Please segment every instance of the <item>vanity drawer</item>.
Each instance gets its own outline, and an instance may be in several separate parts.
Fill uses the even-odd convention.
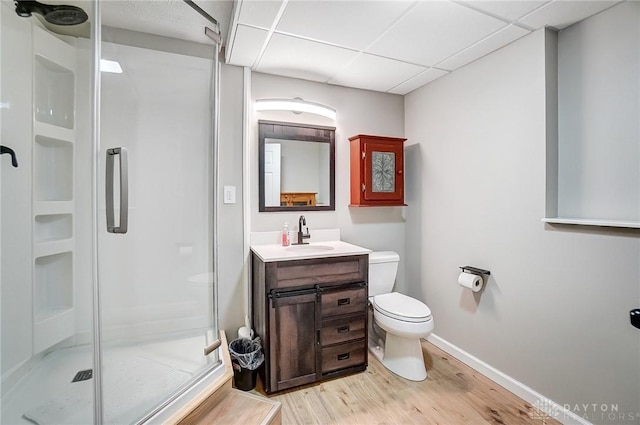
[[[333,371],[358,365],[364,364],[365,360],[365,349],[366,349],[364,340],[360,340],[360,341],[322,348],[322,373],[332,372]]]
[[[350,289],[345,289],[334,291],[321,292],[321,313],[323,318],[330,316],[342,315],[356,313],[365,313],[367,304],[367,286],[357,286]]]
[[[321,345],[324,346],[332,345],[358,339],[362,339],[365,338],[365,334],[366,320],[364,315],[360,317],[356,317],[344,319],[340,319],[326,320],[322,322],[321,337]]]
[[[368,274],[368,255],[352,255],[350,256],[286,261],[266,263],[267,290],[278,288],[303,287],[320,285],[325,286],[332,286],[363,281],[367,282]]]

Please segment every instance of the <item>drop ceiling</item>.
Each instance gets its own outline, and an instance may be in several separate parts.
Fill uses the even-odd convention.
[[[219,22],[225,46],[225,60],[228,64],[249,67],[254,71],[389,93],[406,94],[526,35],[545,26],[560,30],[611,7],[620,2],[616,0],[355,0],[193,0],[196,4]],[[182,0],[103,0],[101,4],[102,22],[106,26],[208,44],[212,41],[204,35],[204,26],[213,26]],[[75,27],[54,26],[56,31],[78,36],[89,37],[89,22]],[[42,0],[51,4],[67,3],[90,9],[93,3],[86,0]]]
[[[349,0],[335,1],[291,0],[287,1],[237,0],[234,5],[226,46],[226,63],[248,67],[254,71],[352,87],[404,95],[526,35],[545,26],[560,30],[615,5],[620,1],[531,0],[514,1],[456,0],[384,1]]]

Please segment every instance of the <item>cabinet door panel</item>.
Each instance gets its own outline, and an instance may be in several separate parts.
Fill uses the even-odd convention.
[[[270,390],[275,391],[316,381],[317,376],[316,315],[316,291],[312,293],[292,296],[272,296],[270,312],[270,327],[271,343],[269,348],[270,368]]]
[[[404,177],[402,173],[403,167],[403,145],[393,145],[369,142],[364,143],[364,180],[365,184],[364,199],[368,201],[403,201],[404,197]]]

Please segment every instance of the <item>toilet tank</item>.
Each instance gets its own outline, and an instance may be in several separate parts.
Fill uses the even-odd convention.
[[[399,260],[399,254],[391,251],[383,251],[379,252],[371,252],[369,255],[369,268],[368,287],[369,297],[392,292],[397,272]]]

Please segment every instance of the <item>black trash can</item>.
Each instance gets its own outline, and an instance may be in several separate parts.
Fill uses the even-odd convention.
[[[255,388],[256,382],[257,373],[257,369],[252,370],[241,367],[237,361],[232,360],[234,376],[234,384],[236,388],[245,391],[249,391]]]
[[[255,387],[256,383],[257,370],[264,360],[262,349],[259,338],[253,340],[246,338],[241,338],[232,341],[229,345],[229,350],[233,368],[234,376],[234,383],[236,388],[245,391],[250,391]]]

